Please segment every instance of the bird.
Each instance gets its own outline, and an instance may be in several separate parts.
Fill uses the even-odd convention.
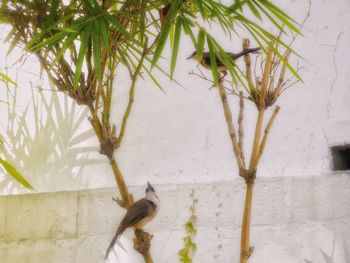
[[[146,193],[145,197],[137,201],[132,205],[128,209],[119,226],[106,252],[105,259],[106,261],[110,253],[121,234],[128,228],[133,227],[136,229],[141,229],[148,223],[153,220],[159,210],[160,206],[160,201],[152,185],[148,181],[147,186],[145,193]]]
[[[227,55],[234,61],[239,58],[247,54],[252,53],[256,53],[260,50],[260,46],[255,48],[251,48],[245,49],[238,53],[226,52]],[[211,63],[210,56],[209,52],[203,52],[202,58],[201,61],[199,61],[202,66],[207,69],[211,69]],[[223,74],[223,78],[227,73],[227,67],[216,55],[216,62],[218,71]],[[193,59],[197,60],[197,51],[195,51],[186,59]]]

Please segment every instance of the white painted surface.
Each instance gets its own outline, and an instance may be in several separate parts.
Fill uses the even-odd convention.
[[[254,197],[251,242],[256,249],[249,263],[273,263],[278,262],[289,263],[305,263],[304,258],[314,263],[327,263],[322,256],[321,250],[337,263],[350,263],[350,173],[335,173],[311,177],[299,177],[259,178],[256,183]],[[100,189],[90,191],[24,195],[0,197],[0,262],[51,263],[61,262],[74,263],[93,263],[102,262],[106,248],[124,212],[111,199],[116,193],[114,189]],[[244,193],[242,180],[238,179],[228,182],[170,185],[155,185],[161,200],[161,208],[158,215],[145,229],[154,235],[152,242],[152,254],[156,263],[178,263],[177,251],[182,247],[182,239],[185,235],[183,225],[189,217],[188,207],[190,203],[189,195],[193,187],[199,202],[195,213],[198,217],[196,241],[198,249],[193,262],[210,263],[217,262],[221,263],[238,262],[240,227]],[[121,241],[126,249],[130,249],[127,255],[120,247],[116,249],[120,263],[140,263],[144,261],[132,250],[132,232],[128,230]],[[137,199],[144,195],[144,187],[132,187],[131,190]]]
[[[306,25],[305,36],[297,40],[294,47],[306,59],[299,61],[304,84],[298,84],[283,95],[279,103],[282,109],[278,116],[260,166],[254,199],[252,237],[252,245],[256,247],[250,263],[305,263],[305,259],[315,263],[325,263],[321,250],[339,263],[350,263],[350,174],[323,174],[330,170],[329,146],[350,144],[350,2],[345,0],[312,1],[311,15]],[[184,88],[172,84],[163,79],[166,94],[162,93],[150,82],[138,82],[135,104],[128,125],[125,140],[117,157],[128,184],[137,186],[131,188],[136,197],[142,197],[144,183],[149,179],[160,191],[162,206],[159,216],[147,227],[154,236],[152,252],[157,263],[178,262],[177,254],[184,236],[183,224],[187,219],[188,195],[193,187],[199,200],[197,234],[196,241],[199,247],[194,262],[208,263],[217,262],[222,263],[237,262],[239,247],[240,226],[244,192],[242,180],[238,178],[220,101],[217,91],[208,89],[209,84],[187,75],[196,65],[184,60],[191,52],[187,41],[182,45],[176,76]],[[121,218],[123,211],[113,204],[111,197],[117,193],[113,190],[103,190],[0,197],[0,262],[11,263],[101,262],[106,247]],[[74,181],[71,173],[51,173],[49,161],[53,157],[48,154],[38,160],[33,154],[26,157],[29,165],[21,171],[25,174],[31,169],[33,186],[43,192],[109,187],[116,185],[108,163],[87,167]],[[8,74],[18,80],[19,98],[15,106],[19,113],[25,109],[30,93],[30,86],[41,83],[35,75],[40,71],[35,59],[31,57],[22,67],[12,68]],[[128,79],[122,78],[116,88],[115,99],[113,106],[113,119],[117,121],[121,114],[120,106],[126,106]],[[299,21],[303,20],[308,5],[307,1],[288,1],[288,12]],[[248,105],[245,123],[246,139],[251,139],[255,113]],[[18,57],[21,51],[15,50],[13,55],[5,60],[6,45],[1,44],[0,62],[6,61],[9,67]],[[121,262],[137,263],[139,257],[131,250],[127,256],[119,248],[118,253]],[[240,49],[240,39],[236,38],[229,42],[219,35],[225,46],[236,51]],[[39,153],[50,152],[49,144],[45,140],[35,141]],[[0,116],[2,127],[7,118],[4,104],[0,104]],[[125,247],[132,246],[130,232],[124,237]],[[78,131],[84,131],[90,127],[87,120]],[[97,147],[96,139],[92,139],[87,145]],[[232,100],[232,107],[237,117],[237,104]],[[0,71],[4,70],[5,65],[0,63]],[[31,117],[26,121],[32,128]],[[69,167],[70,158],[63,163]],[[247,141],[246,146],[249,153],[250,145]],[[44,88],[50,88],[44,80]],[[168,60],[163,63],[168,68]]]
[[[186,39],[180,50],[179,66],[176,72],[177,79],[183,84],[184,88],[175,85],[162,78],[166,94],[162,93],[150,81],[138,83],[135,102],[122,146],[116,155],[128,184],[135,185],[143,185],[147,180],[161,184],[172,183],[189,183],[233,180],[237,174],[220,100],[217,90],[208,90],[209,84],[189,75],[189,71],[195,69],[195,62],[188,63],[185,58],[192,51]],[[330,170],[330,160],[329,145],[349,143],[350,109],[350,2],[345,0],[334,1],[312,1],[311,14],[306,24],[303,37],[298,38],[294,47],[306,60],[299,60],[300,72],[306,84],[298,84],[284,94],[279,103],[282,108],[273,128],[260,166],[259,177],[319,175]],[[105,160],[103,164],[85,168],[77,180],[71,180],[70,173],[60,176],[46,172],[31,178],[32,184],[42,191],[76,190],[90,188],[109,187],[115,184],[111,170]],[[30,82],[36,85],[40,81],[31,73],[38,73],[39,67],[34,58],[30,58],[20,69],[15,67],[8,73],[12,76],[18,75],[20,95],[16,109],[21,112],[27,104]],[[122,107],[126,105],[128,81],[126,71],[121,71],[120,76],[126,76],[118,80],[112,112],[112,119],[119,123]],[[300,22],[305,17],[309,1],[287,1],[286,6],[289,13]],[[245,145],[248,153],[256,115],[252,107],[247,106],[245,129],[247,133]],[[215,36],[230,50],[239,51],[241,40],[236,37],[230,42],[221,35]],[[8,66],[19,57],[20,51],[16,50],[7,61]],[[0,117],[6,120],[5,105],[0,105]],[[0,50],[0,61],[5,61],[6,46]],[[47,144],[42,144],[38,149],[49,151]],[[81,127],[82,130],[89,128],[87,120]],[[237,117],[237,103],[231,105]],[[88,145],[97,146],[95,139]],[[169,61],[164,61],[164,66],[168,68]],[[4,70],[4,64],[0,64],[0,70]],[[49,87],[44,80],[44,89]],[[29,169],[22,169],[23,174]],[[31,162],[30,155],[27,162]]]

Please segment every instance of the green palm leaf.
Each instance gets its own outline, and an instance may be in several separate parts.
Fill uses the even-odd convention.
[[[35,190],[31,185],[16,169],[16,168],[9,163],[4,160],[0,157],[0,165],[5,169],[8,174],[9,175],[18,182],[25,187],[30,190]]]
[[[85,30],[82,32],[81,37],[81,41],[80,48],[78,56],[74,78],[74,82],[73,86],[75,90],[76,89],[78,85],[79,80],[81,76],[82,69],[84,60],[86,53],[90,35],[91,29],[91,28],[90,24],[88,24]]]
[[[174,38],[172,50],[171,61],[171,67],[170,71],[171,79],[173,79],[174,72],[176,64],[178,53],[180,40],[182,24],[181,19],[181,17],[178,17],[176,22]]]
[[[161,32],[159,36],[159,39],[158,44],[154,52],[152,64],[154,66],[160,57],[163,50],[170,31],[171,26],[175,17],[176,17],[179,7],[182,2],[182,0],[176,0],[171,3],[171,5],[170,10],[166,17],[166,20]]]

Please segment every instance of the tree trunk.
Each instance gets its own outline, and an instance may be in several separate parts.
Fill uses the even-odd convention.
[[[254,183],[250,182],[249,182],[247,183],[246,184],[246,191],[245,204],[243,217],[241,233],[241,246],[240,263],[247,263],[249,257],[252,252],[251,248],[250,247],[250,233],[251,213],[252,203],[253,191]]]

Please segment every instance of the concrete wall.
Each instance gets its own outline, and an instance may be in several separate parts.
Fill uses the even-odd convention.
[[[337,263],[350,263],[350,173],[332,173],[313,177],[296,177],[257,178],[254,197],[251,243],[256,248],[250,263],[273,263],[277,262],[290,263],[303,262],[326,263],[322,254],[331,258]],[[0,197],[0,262],[7,263],[62,263],[92,263],[101,262],[106,248],[124,211],[114,204],[111,198],[117,194],[114,189],[100,189],[78,192],[64,192]],[[196,211],[199,220],[196,225],[198,232],[195,241],[199,244],[194,262],[208,263],[217,262],[226,263],[238,261],[240,228],[244,191],[242,180],[236,179],[229,182],[223,182],[177,185],[164,184],[155,186],[159,193],[162,207],[156,219],[145,228],[155,235],[152,244],[152,253],[156,263],[168,263],[179,262],[177,252],[181,247],[184,235],[183,226],[189,215],[187,209],[190,203],[189,194],[193,187],[199,202]],[[143,261],[133,252],[131,242],[132,234],[129,230],[121,240],[125,249],[130,250],[127,254],[121,248],[117,249],[119,262],[114,260],[112,255],[110,262],[138,263]],[[131,190],[137,199],[143,195],[143,187],[132,187]]]

